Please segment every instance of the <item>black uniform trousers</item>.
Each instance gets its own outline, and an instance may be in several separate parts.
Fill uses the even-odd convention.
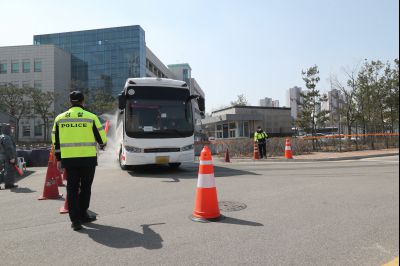
[[[266,143],[265,141],[263,142],[258,142],[258,146],[260,157],[261,158],[265,157],[266,159],[267,157],[266,147]]]
[[[89,207],[91,195],[91,188],[95,174],[95,170],[96,166],[87,166],[83,167],[66,167],[67,175],[67,196],[69,212],[69,215],[72,222],[76,221],[82,218],[86,213]]]

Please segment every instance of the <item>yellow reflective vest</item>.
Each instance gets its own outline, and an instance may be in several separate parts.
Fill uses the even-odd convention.
[[[96,115],[85,110],[80,106],[73,106],[67,111],[57,116],[54,122],[52,133],[52,142],[54,146],[56,156],[58,161],[61,160],[64,167],[69,167],[90,165],[94,164],[97,165],[97,144],[98,142],[101,146],[106,144],[106,136],[102,125]]]
[[[254,141],[260,142],[264,142],[268,136],[264,131],[260,132],[256,131],[254,134]]]

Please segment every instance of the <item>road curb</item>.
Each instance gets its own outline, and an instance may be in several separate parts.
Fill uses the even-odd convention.
[[[293,161],[337,161],[350,160],[354,160],[370,158],[382,157],[398,155],[400,154],[397,152],[393,153],[382,154],[368,155],[350,156],[335,158],[329,158],[311,159],[297,159],[299,160],[294,159]]]
[[[390,156],[399,155],[399,152],[391,152],[393,153],[379,154],[368,155],[348,156],[336,158],[329,158],[309,159],[296,159],[296,156],[294,156],[294,159],[274,158],[270,158],[266,160],[239,159],[231,158],[232,162],[284,162],[307,162],[328,161],[337,161],[354,160],[372,158],[383,157]]]

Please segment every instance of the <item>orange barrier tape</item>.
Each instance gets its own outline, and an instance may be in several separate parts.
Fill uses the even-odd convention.
[[[344,134],[319,136],[315,136],[297,137],[304,140],[323,139],[329,139],[348,138],[355,137],[382,136],[399,136],[399,133],[370,133],[366,134]],[[204,145],[222,144],[226,144],[228,142],[238,140],[236,139],[217,139],[219,140],[205,141],[195,141],[195,144]]]
[[[306,140],[321,139],[327,139],[344,138],[359,137],[378,136],[399,136],[399,133],[369,133],[367,134],[348,134],[334,135],[318,136],[313,136],[303,137],[302,139]]]

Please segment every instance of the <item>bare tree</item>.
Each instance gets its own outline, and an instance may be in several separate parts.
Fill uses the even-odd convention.
[[[348,134],[352,134],[353,129],[354,125],[357,120],[359,114],[357,109],[356,96],[358,88],[358,83],[357,79],[358,73],[358,65],[352,69],[347,69],[343,68],[342,70],[345,75],[347,80],[344,84],[338,80],[337,76],[331,76],[331,81],[332,87],[338,90],[343,94],[343,98],[340,102],[339,108],[340,115],[344,118],[346,127]]]
[[[246,106],[248,105],[248,101],[244,94],[241,94],[237,96],[237,100],[235,101],[231,101],[231,106]]]
[[[111,95],[103,90],[99,89],[92,89],[91,88],[90,93],[86,98],[88,99],[85,102],[85,107],[90,111],[98,115],[104,114],[117,108],[117,102],[115,98]]]
[[[30,93],[32,100],[32,104],[35,111],[41,118],[43,120],[44,130],[44,141],[47,141],[48,139],[49,124],[49,120],[54,117],[53,105],[54,103],[54,92],[48,91],[43,91],[36,89],[32,89],[31,88]]]
[[[19,88],[10,83],[5,86],[0,88],[0,106],[3,111],[12,116],[16,117],[16,141],[18,141],[19,133],[19,122],[22,117],[28,113],[30,108],[29,102],[29,96],[27,92],[27,89],[23,88]]]

